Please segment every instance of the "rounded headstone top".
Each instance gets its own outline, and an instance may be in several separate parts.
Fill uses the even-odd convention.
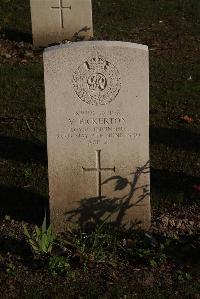
[[[66,49],[70,47],[76,47],[74,48],[83,47],[96,47],[94,46],[101,47],[119,47],[136,49],[141,50],[148,51],[148,46],[146,45],[134,43],[117,41],[82,41],[80,42],[71,42],[64,44],[57,45],[49,47],[44,50],[44,55],[47,53],[52,51]]]

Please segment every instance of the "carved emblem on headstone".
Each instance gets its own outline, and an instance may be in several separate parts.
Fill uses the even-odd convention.
[[[121,83],[119,71],[115,65],[102,56],[98,55],[90,58],[79,66],[77,70],[74,72],[73,79],[73,86],[76,93],[81,100],[88,104],[93,105],[105,105],[111,102],[115,99],[119,92],[121,87]]]

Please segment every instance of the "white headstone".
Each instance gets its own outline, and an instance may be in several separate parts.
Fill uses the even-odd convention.
[[[150,224],[150,206],[149,191],[150,185],[149,176],[149,65],[148,50],[147,46],[129,43],[100,41],[98,42],[82,42],[48,48],[44,53],[45,87],[48,148],[50,200],[51,219],[55,229],[61,231],[66,223],[85,225],[92,223],[98,223],[105,219],[110,214],[108,221],[116,225],[129,227],[139,226],[143,228],[148,228]]]
[[[86,40],[90,39],[93,35],[92,14],[92,7],[91,0],[30,0],[31,12],[32,23],[33,43],[35,47],[46,47],[52,44],[59,43],[65,40],[70,40],[78,34],[78,38],[79,37]]]

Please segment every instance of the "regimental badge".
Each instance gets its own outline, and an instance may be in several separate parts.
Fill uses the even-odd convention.
[[[101,55],[99,55],[90,58],[86,61],[80,65],[73,75],[73,86],[76,93],[81,100],[89,105],[93,105],[97,106],[102,105],[106,105],[113,101],[117,96],[121,88],[121,81],[119,72],[116,66]]]

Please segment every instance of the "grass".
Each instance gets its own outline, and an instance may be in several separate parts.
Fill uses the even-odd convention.
[[[20,298],[67,298],[139,298],[168,298],[175,294],[185,298],[196,295],[200,292],[199,275],[193,274],[190,264],[192,262],[196,264],[198,261],[199,249],[195,245],[196,240],[191,238],[190,240],[159,239],[154,243],[142,232],[129,232],[125,231],[111,230],[105,225],[97,227],[96,231],[84,233],[79,231],[69,232],[56,237],[50,251],[46,252],[32,246],[32,242],[35,238],[35,234],[30,233],[28,237],[26,245],[22,243],[15,248],[14,242],[9,255],[5,255],[5,258],[0,258],[0,275],[2,275],[2,265],[6,273],[8,283],[12,284],[17,278],[17,290],[21,290]],[[18,256],[12,254],[18,247]],[[20,252],[20,245],[24,252]],[[113,259],[111,264],[111,254]]]
[[[13,30],[18,32],[31,33],[31,24],[30,19],[31,21],[30,8],[29,1],[25,0],[3,0],[1,1],[1,5],[0,20],[1,18],[0,26],[2,30],[9,29],[9,30]]]

